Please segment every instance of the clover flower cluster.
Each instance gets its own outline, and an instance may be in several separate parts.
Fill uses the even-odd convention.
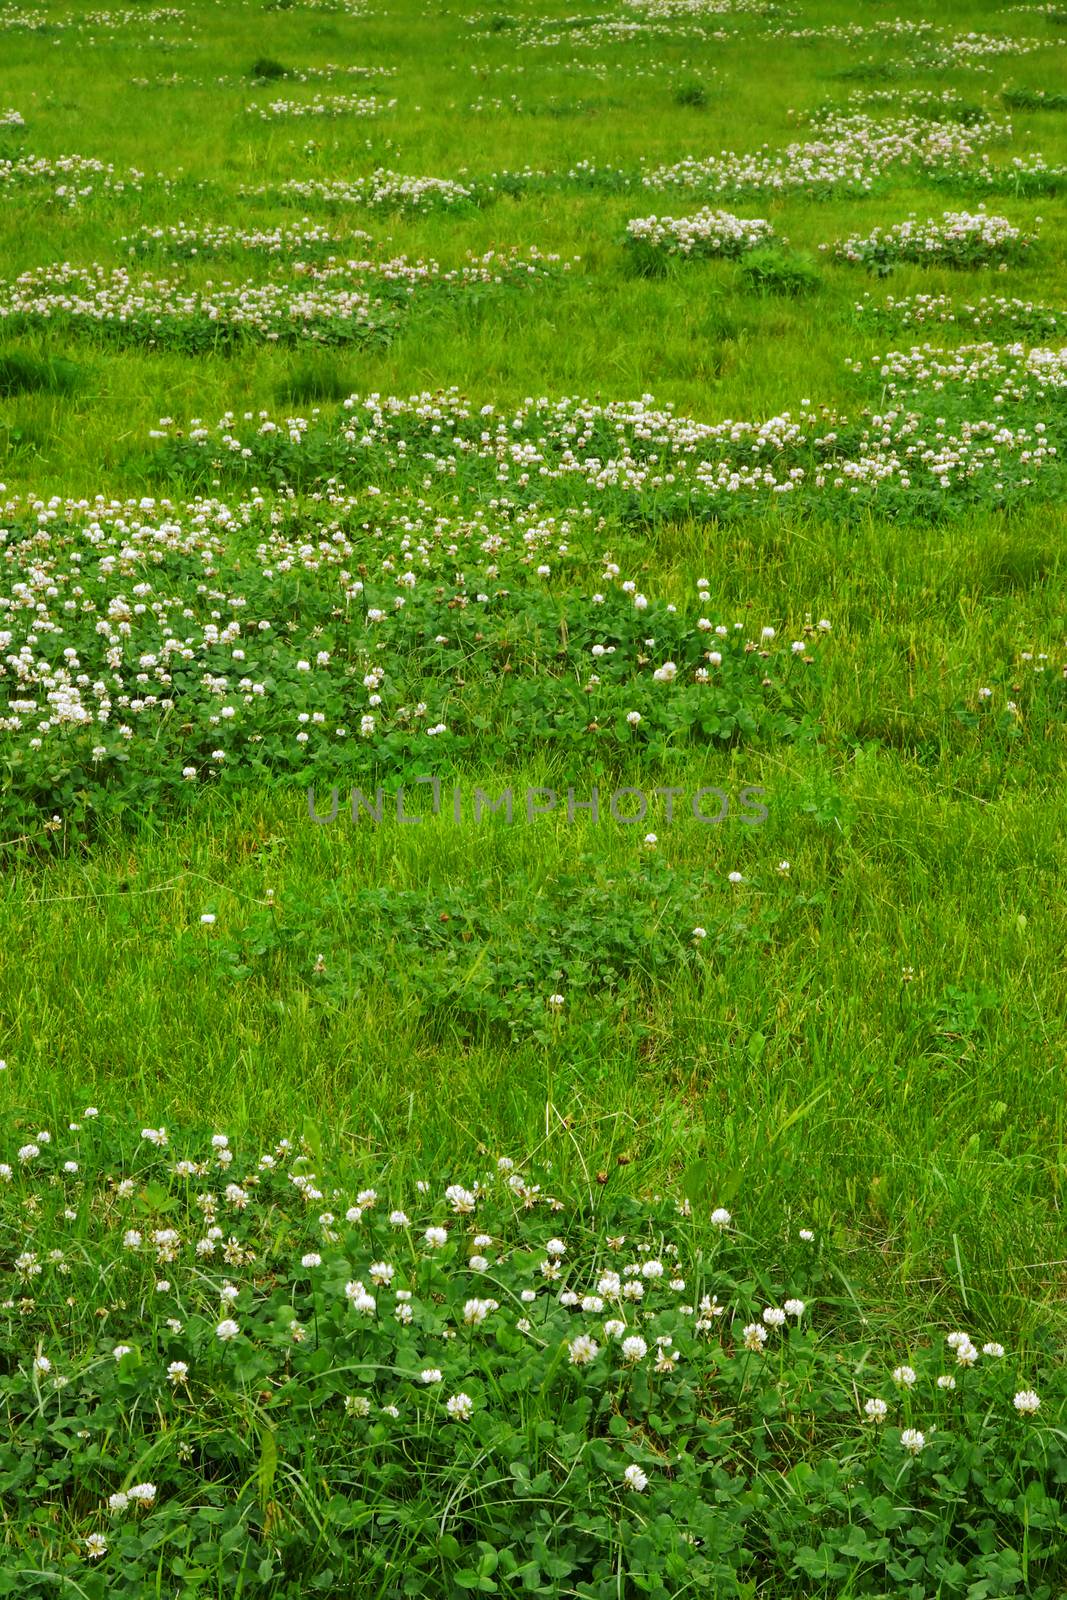
[[[38,31],[46,29],[49,33],[76,32],[118,32],[141,29],[160,24],[185,22],[188,14],[182,9],[169,6],[129,8],[118,10],[92,10],[65,16],[51,16],[39,10],[21,12],[13,4],[0,8],[0,31]]]
[[[678,218],[664,217],[633,218],[626,224],[626,242],[667,256],[737,258],[747,251],[772,242],[775,237],[773,224],[762,218],[740,218],[727,211],[707,208],[690,216]]]
[[[300,457],[310,443],[339,479],[373,470],[387,479],[407,468],[411,434],[432,446],[432,471],[422,481],[475,481],[476,467],[497,490],[545,505],[556,484],[562,503],[570,506],[579,487],[606,512],[641,508],[643,514],[737,514],[790,498],[832,506],[835,498],[952,487],[958,492],[983,485],[994,494],[1032,489],[1035,474],[1055,460],[1059,431],[1025,415],[1007,422],[993,402],[986,415],[959,415],[965,392],[952,405],[957,417],[950,426],[942,416],[951,397],[930,384],[910,410],[870,415],[854,421],[826,407],[787,412],[759,421],[697,422],[656,407],[650,395],[637,402],[597,404],[571,399],[530,401],[510,416],[472,407],[454,392],[409,398],[352,397],[344,403],[337,427],[324,437],[323,424],[264,423],[234,433],[232,419],[223,419],[215,430],[194,429],[180,442],[179,453],[203,453],[216,471],[300,473]],[[935,407],[943,419],[932,426]]]
[[[23,274],[12,283],[0,286],[0,322],[13,327],[60,325],[74,329],[93,329],[154,348],[174,343],[184,348],[209,348],[239,333],[270,341],[301,339],[327,343],[352,342],[379,336],[392,322],[387,310],[372,299],[362,285],[317,287],[279,283],[228,282],[191,288],[174,280],[146,275],[135,278],[124,268],[78,267],[63,263]]]
[[[868,293],[854,308],[863,323],[902,328],[931,324],[954,325],[971,329],[986,329],[1043,338],[1063,331],[1067,323],[1067,316],[1049,305],[1015,297],[987,295],[963,303],[946,294],[920,294],[896,298],[888,295],[881,304],[875,304]]]
[[[729,30],[708,28],[697,22],[678,23],[678,15],[693,15],[693,11],[681,12],[672,10],[658,16],[648,13],[649,20],[639,21],[608,17],[573,17],[566,20],[562,30],[559,19],[542,19],[524,24],[514,35],[517,44],[524,49],[552,49],[565,45],[575,49],[588,49],[599,45],[642,44],[654,40],[676,42],[690,39],[706,43],[726,42],[733,36]]]
[[[92,786],[136,776],[146,761],[172,794],[194,783],[267,766],[280,771],[303,765],[307,755],[368,743],[381,753],[451,731],[476,739],[459,710],[443,721],[456,659],[499,705],[499,641],[516,623],[530,642],[526,653],[510,651],[508,691],[520,701],[535,681],[558,706],[557,721],[581,732],[593,714],[631,740],[635,718],[644,736],[670,718],[696,717],[722,684],[757,694],[769,671],[798,678],[814,660],[816,639],[829,628],[802,625],[787,651],[767,628],[758,637],[706,615],[704,590],[695,590],[696,617],[644,595],[606,553],[602,578],[605,592],[573,607],[573,670],[584,675],[577,696],[545,671],[541,629],[556,627],[542,600],[547,582],[575,583],[568,521],[538,513],[444,517],[407,497],[376,493],[278,506],[201,500],[183,508],[168,502],[8,502],[0,511],[0,727],[13,738],[23,776],[59,746]],[[295,573],[303,596],[299,621],[286,606]],[[231,536],[239,529],[252,561],[229,554]],[[654,620],[662,641],[654,656],[645,635]],[[359,531],[371,511],[375,530]]]
[[[650,189],[681,187],[717,194],[804,192],[819,194],[833,191],[870,192],[877,179],[895,170],[914,168],[926,173],[947,165],[957,167],[970,160],[984,143],[1004,136],[1005,127],[989,119],[967,127],[952,121],[939,122],[912,117],[880,122],[862,113],[828,119],[815,140],[793,142],[779,150],[767,145],[749,154],[727,151],[705,158],[690,158],[655,168],[643,176],[642,183]]]
[[[981,207],[975,212],[946,212],[939,218],[917,219],[913,214],[903,221],[885,228],[877,227],[868,235],[855,234],[820,249],[829,249],[834,260],[855,264],[907,262],[962,267],[982,265],[995,261],[1016,261],[1022,258],[1037,240],[1037,233],[1028,233],[1002,216],[988,213]]]
[[[980,193],[992,193],[1019,196],[1034,196],[1056,194],[1067,182],[1067,168],[1062,164],[1050,165],[1040,152],[1012,157],[1008,165],[994,165],[985,154],[977,165],[955,165],[948,163],[929,175],[933,183],[952,188],[965,187]]]
[[[395,77],[398,71],[397,67],[382,65],[367,66],[359,65],[341,65],[334,63],[327,63],[320,66],[308,66],[287,68],[284,74],[285,82],[328,82],[348,77],[360,79]]]
[[[0,129],[20,129],[26,126],[23,116],[16,108],[0,108]]]
[[[7,188],[51,191],[51,197],[72,207],[96,193],[104,192],[115,195],[142,192],[147,176],[135,168],[120,173],[112,164],[79,155],[65,155],[55,157],[27,156],[16,159],[0,159],[0,192]],[[157,175],[155,181],[169,188],[172,181]]]
[[[369,118],[376,117],[384,111],[394,109],[398,103],[395,98],[383,102],[375,96],[339,95],[320,96],[306,101],[276,99],[264,105],[252,104],[246,107],[247,113],[266,121],[290,120],[311,117],[328,118],[346,116]]]
[[[371,236],[360,230],[352,230],[343,238],[306,216],[296,225],[244,229],[228,224],[183,222],[142,226],[135,234],[122,236],[115,242],[131,256],[165,255],[170,258],[204,259],[223,256],[239,256],[246,252],[274,257],[284,255],[313,255],[332,251],[343,242],[362,245],[371,244]]]
[[[470,256],[464,267],[446,270],[433,260],[398,258],[293,263],[291,279],[190,284],[146,274],[134,277],[126,268],[78,267],[63,263],[31,271],[9,284],[0,284],[0,323],[13,327],[61,326],[79,331],[96,330],[123,342],[191,349],[212,348],[238,336],[272,342],[306,341],[329,344],[388,341],[399,314],[415,294],[429,290],[462,293],[474,287],[516,285],[570,270],[570,264],[534,248]],[[245,248],[255,248],[260,238],[250,235]],[[195,250],[185,235],[181,248]]]
[[[995,401],[999,405],[1037,400],[1043,407],[1056,400],[1067,385],[1067,348],[1029,347],[1022,343],[1004,346],[985,343],[961,346],[949,352],[927,344],[913,347],[908,352],[894,351],[870,358],[870,365],[876,370],[889,398],[911,399],[917,392],[951,388],[996,390]],[[1034,424],[1036,433],[1047,433],[1047,424],[1040,422]],[[862,371],[863,363],[853,363],[853,370]]]
[[[0,1217],[21,1247],[0,1280],[12,1354],[5,1390],[8,1431],[32,1466],[49,1465],[44,1506],[64,1506],[65,1558],[74,1546],[88,1562],[121,1561],[127,1526],[152,1536],[190,1495],[214,1509],[248,1473],[229,1419],[232,1388],[250,1368],[273,1427],[286,1439],[328,1434],[342,1447],[317,1465],[324,1486],[355,1457],[373,1461],[380,1504],[410,1482],[412,1440],[425,1458],[466,1462],[464,1433],[480,1414],[498,1422],[535,1394],[550,1408],[610,1397],[611,1428],[589,1434],[590,1491],[655,1495],[675,1465],[663,1432],[663,1416],[703,1419],[714,1381],[714,1416],[755,1414],[761,1431],[787,1383],[794,1416],[807,1430],[819,1414],[813,1391],[856,1393],[856,1411],[841,1443],[851,1472],[892,1452],[892,1471],[945,1471],[955,1435],[966,1452],[975,1414],[1022,1450],[1055,1439],[1059,1395],[1020,1370],[1001,1342],[957,1330],[929,1342],[892,1370],[891,1386],[861,1401],[854,1379],[869,1373],[871,1350],[865,1340],[849,1388],[825,1307],[793,1292],[758,1297],[728,1210],[665,1196],[610,1199],[595,1219],[552,1191],[549,1172],[505,1154],[466,1174],[420,1178],[399,1193],[390,1178],[334,1161],[306,1139],[281,1138],[257,1155],[222,1132],[177,1137],[164,1126],[135,1131],[89,1105],[61,1131],[44,1127],[0,1164]],[[218,1427],[210,1478],[196,1472],[190,1439]],[[792,1271],[804,1278],[816,1235],[801,1227]],[[69,1494],[91,1450],[96,1500]],[[152,1479],[144,1478],[146,1443],[163,1427],[176,1448],[152,1453]],[[34,1422],[60,1409],[67,1427],[61,1441]],[[101,1263],[108,1262],[107,1304],[99,1304]],[[912,1421],[920,1396],[930,1420]]]
[[[454,180],[427,176],[402,175],[384,168],[379,168],[367,178],[341,179],[294,179],[285,181],[274,190],[268,185],[244,193],[268,197],[276,193],[281,200],[312,201],[328,205],[355,206],[422,213],[450,209],[472,203],[475,193],[471,186]]]

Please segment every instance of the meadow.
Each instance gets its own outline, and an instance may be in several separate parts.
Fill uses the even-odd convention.
[[[1067,1250],[1064,523],[1067,12],[1051,4],[621,0],[579,11],[550,0],[194,0],[101,7],[4,0],[0,13],[0,983],[0,1593],[21,1596],[517,1596],[1061,1600],[1067,1593]]]

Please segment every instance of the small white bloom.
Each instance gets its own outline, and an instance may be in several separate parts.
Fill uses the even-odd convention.
[[[584,1365],[593,1361],[599,1353],[599,1347],[596,1341],[587,1335],[581,1334],[569,1343],[568,1348],[569,1362],[573,1365]]]

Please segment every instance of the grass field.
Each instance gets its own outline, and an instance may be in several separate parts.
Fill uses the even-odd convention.
[[[0,7],[0,1098],[9,1130],[1,1167],[0,1594],[126,1595],[960,1596],[1067,1596],[1064,775],[1067,645],[1064,596],[1066,13],[1051,5],[615,0],[605,8],[242,0],[104,9],[16,0]],[[614,1356],[643,1327],[651,1354]]]

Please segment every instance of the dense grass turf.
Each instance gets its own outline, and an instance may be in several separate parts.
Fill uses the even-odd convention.
[[[14,1177],[0,1192],[7,1302],[4,1592],[111,1594],[519,1594],[1058,1596],[1065,1581],[1062,1415],[1065,1262],[1064,571],[1064,15],[1049,7],[773,5],[568,7],[206,3],[100,11],[27,3],[0,7],[0,774],[0,1092]],[[682,1275],[729,1306],[724,1339],[694,1340],[672,1406],[607,1384],[590,1408],[585,1356],[538,1368],[536,1394],[500,1374],[527,1361],[513,1319],[445,1375],[497,1418],[450,1455],[417,1398],[371,1378],[437,1356],[374,1325],[355,1381],[342,1291],[388,1243],[289,1216],[286,1186],[245,1223],[263,1269],[240,1275],[242,1346],[216,1340],[212,1262],[174,1266],[190,1341],[167,1331],[148,1243],[121,1254],[125,1224],[175,1226],[188,1252],[203,1224],[141,1122],[240,1140],[243,1159],[303,1133],[304,1174],[432,1216],[414,1184],[470,1182],[500,1153],[545,1162],[574,1216],[575,1290],[591,1294],[609,1227],[662,1248],[664,1195],[689,1197]],[[911,1350],[931,1395],[890,1422],[942,1430],[944,1457],[912,1459],[898,1431],[873,1453],[862,1401]],[[672,1475],[637,1533],[622,1468],[669,1457],[714,1386],[735,1435]],[[958,1419],[933,1384],[946,1331],[1007,1345],[1012,1377],[961,1391]],[[743,1326],[792,1294],[810,1309],[756,1400]],[[54,1148],[20,1163],[13,1152],[90,1104],[106,1113],[75,1184]],[[572,1529],[555,1547],[537,1516],[496,1510],[478,1470],[485,1459]],[[400,1440],[367,1423],[346,1479],[355,1392],[407,1408]],[[109,1493],[152,1478],[161,1507],[113,1534],[100,1509]],[[428,1338],[461,1291],[422,1265],[410,1277]],[[77,1316],[56,1267],[43,1290],[15,1258],[54,1247],[78,1259]],[[67,1420],[46,1410],[34,1348],[80,1384]],[[489,1233],[511,1263],[547,1240],[495,1214]],[[748,241],[727,221],[626,227],[711,209],[769,223]],[[94,1347],[96,1312],[139,1352],[130,1370]],[[515,795],[515,821],[475,816],[475,789]],[[650,797],[643,821],[619,823],[608,798],[625,787]],[[699,821],[690,799],[713,787],[732,797],[721,824]],[[380,170],[454,187],[383,198]],[[327,1252],[323,1294],[293,1262],[316,1242]],[[379,824],[347,808],[352,787],[386,796]],[[934,221],[934,252],[889,229]],[[655,173],[718,157],[691,185]],[[127,1217],[107,1183],[127,1176],[139,1195]],[[1010,1392],[1043,1388],[1039,1427]],[[726,1262],[711,1208],[736,1215]],[[799,1225],[816,1231],[818,1268],[794,1244]],[[766,820],[740,817],[744,789],[759,790]],[[1005,226],[943,221],[983,206]],[[676,1535],[692,1504],[699,1560]],[[282,1310],[315,1333],[296,1353]],[[192,1358],[193,1389],[162,1375]],[[759,157],[740,178],[726,151]],[[820,1535],[795,1533],[806,1503]]]

